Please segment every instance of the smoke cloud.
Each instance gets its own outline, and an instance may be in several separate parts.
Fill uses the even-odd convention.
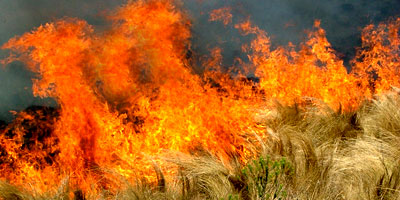
[[[189,7],[190,13],[194,19],[193,38],[195,51],[205,54],[211,46],[222,46],[224,50],[223,54],[225,59],[225,64],[232,65],[232,57],[243,57],[240,47],[242,43],[248,41],[248,38],[239,38],[238,32],[234,30],[233,25],[224,27],[222,22],[208,22],[208,13],[213,9],[225,7],[230,7],[233,15],[233,24],[237,23],[249,17],[252,22],[268,33],[271,38],[273,46],[280,45],[286,45],[290,42],[297,44],[305,40],[306,34],[305,30],[310,30],[313,26],[314,21],[317,19],[321,20],[321,25],[326,31],[328,39],[341,58],[347,63],[354,55],[356,47],[361,45],[361,29],[368,24],[375,24],[386,20],[391,17],[397,17],[400,13],[400,2],[395,0],[383,0],[379,1],[369,0],[352,1],[346,0],[334,0],[330,1],[316,0],[228,0],[213,1],[207,0],[193,0],[190,4],[185,5]]]
[[[396,0],[362,0],[358,1],[340,0],[325,1],[320,0],[198,0],[181,0],[181,4],[186,10],[193,23],[192,49],[197,58],[208,54],[209,50],[217,46],[223,48],[224,65],[229,66],[233,64],[233,58],[238,57],[245,59],[245,55],[241,51],[241,45],[251,38],[239,36],[238,31],[234,29],[233,25],[249,17],[258,26],[267,31],[272,40],[272,46],[285,45],[289,42],[297,44],[305,39],[305,30],[312,28],[314,20],[320,19],[322,27],[326,30],[328,39],[340,56],[347,63],[354,56],[355,48],[360,45],[360,31],[365,25],[373,23],[375,24],[400,14],[400,3]],[[107,26],[107,22],[103,19],[104,14],[125,2],[124,0],[56,0],[0,0],[0,45],[16,35],[20,35],[48,22],[67,16],[86,20],[97,29],[101,29]],[[32,96],[31,85],[31,80],[35,75],[25,70],[23,64],[16,62],[5,68],[0,69],[0,120],[10,121],[13,117],[9,110],[19,111],[31,105],[56,105],[51,99],[40,99]],[[225,25],[221,22],[210,22],[208,14],[214,9],[223,7],[231,7],[233,18],[232,24]],[[0,50],[0,58],[4,58],[8,52]]]

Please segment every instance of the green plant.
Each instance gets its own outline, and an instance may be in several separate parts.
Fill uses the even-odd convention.
[[[292,175],[294,171],[290,163],[284,158],[274,161],[269,156],[265,157],[267,158],[261,157],[248,164],[242,171],[242,179],[244,178],[247,183],[246,189],[249,196],[258,199],[283,199],[287,197],[287,192],[284,187],[282,183],[284,180],[286,175]]]

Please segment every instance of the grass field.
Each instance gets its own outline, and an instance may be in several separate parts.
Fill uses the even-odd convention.
[[[58,186],[58,190],[41,194],[35,193],[33,189],[28,191],[4,182],[0,182],[0,198],[5,199],[135,199],[225,199],[229,200],[250,199],[400,199],[400,193],[400,95],[394,91],[364,103],[359,110],[352,112],[333,111],[322,103],[315,103],[304,107],[296,106],[277,106],[276,111],[259,121],[265,126],[269,137],[261,142],[258,158],[251,161],[246,165],[241,165],[233,158],[231,163],[225,163],[205,152],[196,156],[176,153],[174,157],[163,156],[164,159],[179,166],[178,176],[170,180],[165,178],[159,170],[158,184],[151,184],[139,179],[135,185],[126,183],[120,191],[114,192],[104,191],[98,194],[85,194],[77,189],[73,190],[69,188],[68,178]]]

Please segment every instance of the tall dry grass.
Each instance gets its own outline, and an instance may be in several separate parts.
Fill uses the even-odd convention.
[[[147,183],[138,181],[135,185],[131,185],[127,182],[125,188],[115,193],[111,194],[106,191],[100,194],[84,194],[78,191],[71,191],[68,186],[68,180],[61,184],[58,190],[42,194],[24,190],[4,182],[0,182],[0,198],[5,199],[129,199],[241,199],[342,199],[400,199],[400,94],[396,90],[392,92],[378,97],[363,104],[359,110],[352,112],[333,111],[322,103],[317,101],[307,106],[284,106],[278,105],[273,113],[259,120],[265,125],[267,136],[265,140],[260,139],[256,145],[259,149],[258,158],[243,166],[233,159],[231,163],[223,162],[204,151],[201,156],[197,156],[174,153],[175,156],[163,156],[162,158],[174,165],[178,166],[179,172],[175,179],[166,182],[159,170],[161,184],[155,186]]]

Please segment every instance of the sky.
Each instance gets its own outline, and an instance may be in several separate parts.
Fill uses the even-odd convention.
[[[369,24],[375,24],[400,15],[400,1],[395,0],[287,0],[179,0],[193,24],[192,29],[192,50],[198,56],[207,55],[210,49],[217,46],[223,48],[224,65],[228,66],[232,64],[234,57],[245,57],[240,48],[242,43],[247,42],[251,39],[240,37],[238,31],[232,25],[248,18],[258,26],[266,31],[271,38],[273,46],[285,45],[289,42],[296,44],[304,40],[306,31],[312,28],[315,19],[321,20],[321,25],[326,31],[328,39],[341,58],[347,63],[354,55],[356,47],[360,45],[360,35],[362,27]],[[107,22],[103,18],[104,14],[123,4],[127,0],[0,0],[0,46],[13,37],[28,32],[41,25],[66,16],[83,19],[98,29],[106,26]],[[31,79],[36,75],[26,70],[22,63],[15,62],[4,68],[0,68],[0,120],[10,121],[13,117],[9,110],[20,111],[31,105],[56,105],[52,99],[41,99],[33,96],[31,88],[32,84]],[[225,26],[220,22],[209,22],[209,14],[212,10],[227,6],[232,7],[233,24]],[[5,57],[8,51],[0,50],[0,59]]]

